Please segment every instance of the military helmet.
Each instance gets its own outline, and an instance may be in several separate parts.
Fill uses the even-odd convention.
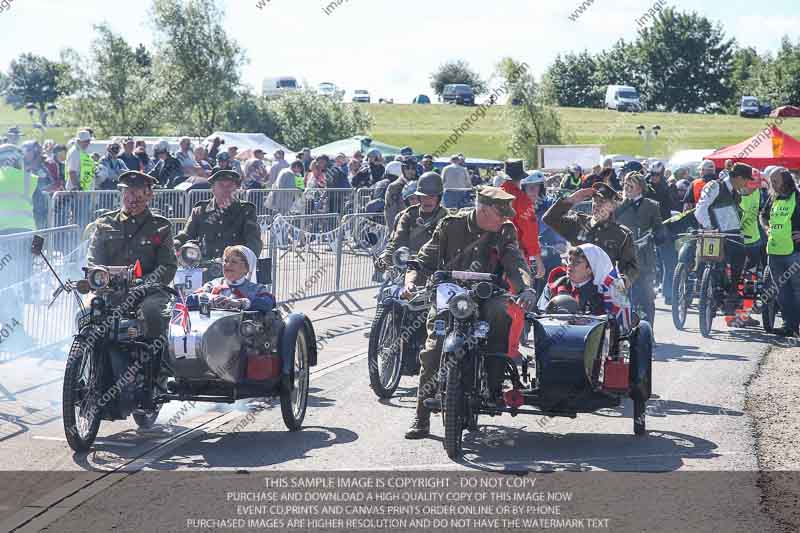
[[[384,175],[385,177],[392,176],[398,177],[402,176],[402,170],[403,164],[399,161],[391,161],[385,168]]]
[[[562,294],[556,296],[549,301],[546,310],[547,313],[552,314],[578,314],[578,303],[573,297],[566,294]]]
[[[23,157],[22,151],[16,146],[12,144],[4,144],[0,146],[0,166],[21,168]]]
[[[435,196],[443,194],[443,184],[441,176],[437,173],[433,172],[425,172],[418,180],[415,195],[422,196]]]
[[[405,201],[415,194],[417,190],[417,181],[412,181],[403,188],[402,193],[402,199]]]

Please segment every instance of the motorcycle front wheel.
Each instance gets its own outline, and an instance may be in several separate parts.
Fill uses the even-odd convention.
[[[448,457],[455,460],[462,454],[462,444],[464,425],[464,419],[465,401],[463,387],[461,380],[461,370],[456,366],[452,366],[447,373],[447,384],[445,392],[443,415],[445,434],[443,444]]]
[[[700,287],[699,306],[699,323],[702,336],[708,338],[711,334],[713,321],[715,316],[717,307],[714,282],[714,276],[713,267],[707,266],[703,273]]]
[[[379,305],[371,328],[368,349],[368,368],[371,388],[379,398],[387,399],[392,397],[398,386],[401,378],[402,356],[403,352],[400,331],[400,325],[397,321],[398,315],[391,306]]]
[[[673,277],[672,294],[672,315],[674,326],[679,330],[683,330],[691,301],[691,292],[688,281],[688,272],[686,264],[682,263],[678,263]]]
[[[70,448],[77,452],[84,452],[89,450],[95,441],[101,421],[102,371],[92,345],[89,341],[81,338],[76,338],[71,347],[66,366],[62,394],[62,412],[65,435]]]

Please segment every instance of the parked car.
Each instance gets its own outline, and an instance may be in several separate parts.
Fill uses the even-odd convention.
[[[475,99],[473,90],[471,86],[464,84],[449,84],[444,86],[442,97],[444,103],[458,104],[463,105],[474,105]]]
[[[413,101],[413,104],[430,104],[431,102],[430,98],[426,95],[423,94],[416,96]]]
[[[739,113],[740,117],[748,117],[759,118],[762,116],[761,107],[757,98],[753,96],[743,96],[740,104]]]
[[[336,99],[338,99],[342,97],[345,91],[340,89],[334,83],[328,82],[323,82],[318,85],[317,93],[321,95],[330,97]]]
[[[352,99],[352,102],[357,103],[370,103],[371,101],[370,93],[367,90],[359,89],[354,91]]]
[[[299,91],[301,87],[296,78],[291,76],[282,76],[267,78],[263,81],[262,92],[263,96],[268,98],[280,96],[287,93]]]
[[[605,100],[605,105],[606,109],[615,109],[619,111],[631,111],[638,112],[642,110],[639,92],[634,87],[621,85],[608,85]]]
[[[380,104],[392,104],[394,103],[393,98],[389,99],[384,98],[380,98],[379,101]]]

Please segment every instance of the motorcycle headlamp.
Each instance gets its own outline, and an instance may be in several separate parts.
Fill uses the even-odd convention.
[[[394,265],[398,267],[404,267],[407,263],[411,257],[410,250],[406,247],[401,247],[394,252],[392,257]]]
[[[202,254],[199,246],[193,242],[188,242],[181,247],[180,252],[180,258],[182,263],[189,268],[194,268],[199,264],[202,258]]]
[[[83,295],[87,294],[91,291],[91,287],[88,280],[84,279],[85,280],[78,280],[75,284],[75,288],[79,294]]]
[[[449,310],[453,317],[460,320],[466,319],[474,313],[476,307],[473,301],[465,294],[460,294],[452,297],[448,305]]]
[[[111,278],[110,274],[105,268],[93,268],[87,272],[86,279],[91,289],[96,290],[103,289],[109,285]]]

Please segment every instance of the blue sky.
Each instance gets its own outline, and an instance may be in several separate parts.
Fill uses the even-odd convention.
[[[450,59],[465,59],[486,78],[490,77],[499,58],[509,55],[525,61],[540,74],[559,52],[587,50],[594,52],[607,48],[619,38],[634,39],[638,20],[655,2],[635,0],[594,0],[575,23],[568,18],[584,0],[491,0],[406,0],[397,3],[384,0],[345,0],[328,15],[322,9],[333,0],[270,0],[262,10],[257,7],[258,0],[223,0],[226,28],[246,50],[250,63],[243,69],[244,82],[260,90],[263,77],[290,74],[314,84],[330,80],[351,92],[361,87],[370,90],[374,98],[393,97],[398,102],[406,102],[421,92],[431,94],[428,76],[440,63]],[[11,60],[21,53],[32,52],[56,59],[60,49],[68,45],[85,54],[93,36],[92,25],[106,20],[132,44],[151,42],[147,20],[148,0],[81,0],[73,3],[60,0],[13,0],[7,10],[0,12],[0,33],[4,42],[0,50],[0,69],[6,70]],[[670,1],[666,3],[682,10],[694,10],[723,23],[729,36],[735,36],[740,43],[764,50],[775,50],[784,34],[797,41],[800,12],[790,0],[772,0],[763,3],[741,0],[714,0],[701,2]]]

